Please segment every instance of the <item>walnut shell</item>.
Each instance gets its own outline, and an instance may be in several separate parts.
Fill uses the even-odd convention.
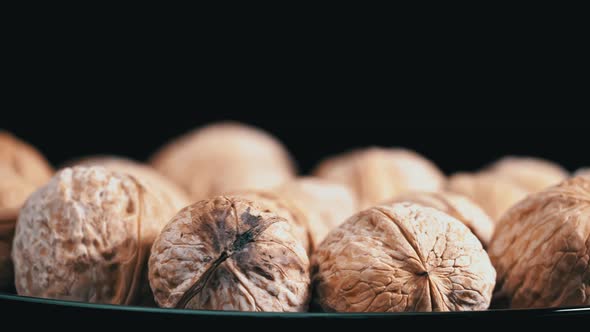
[[[341,184],[331,182],[323,179],[311,177],[302,177],[291,181],[286,182],[275,190],[279,196],[290,201],[295,206],[306,216],[307,226],[311,236],[312,243],[312,247],[316,248],[329,232],[331,230],[338,226],[354,213],[358,210],[354,194],[348,187]]]
[[[188,193],[192,201],[204,199],[227,192],[254,189],[270,189],[293,177],[295,172],[293,163],[287,151],[278,140],[266,133],[253,127],[232,123],[219,123],[202,128],[173,141],[161,149],[152,159],[152,163],[155,168],[182,188]]]
[[[48,183],[29,197],[20,212],[14,236],[12,257],[14,263],[16,290],[21,295],[82,301],[86,302],[120,304],[139,304],[144,298],[142,281],[147,281],[146,264],[150,247],[158,233],[176,211],[160,198],[160,194],[154,188],[144,186],[132,176],[110,171],[102,167],[75,167],[61,170]]]
[[[13,269],[10,257],[10,251],[15,224],[18,216],[18,211],[28,196],[40,186],[49,180],[53,171],[50,165],[35,148],[4,131],[0,131],[0,255],[0,290],[6,289],[13,286]]]
[[[156,187],[161,196],[159,197],[173,207],[176,212],[191,204],[187,194],[174,183],[159,173],[151,167],[132,160],[121,157],[113,156],[92,156],[80,159],[72,163],[72,166],[76,165],[83,166],[102,166],[112,171],[125,173],[131,175],[141,182],[146,186],[152,186]]]
[[[448,191],[464,195],[479,205],[492,219],[495,223],[499,220],[503,213],[516,203],[527,196],[529,192],[513,182],[503,177],[494,174],[486,173],[458,173],[449,177],[446,187]]]
[[[327,236],[312,258],[313,278],[320,304],[324,310],[342,312],[434,311],[482,310],[488,308],[495,282],[495,272],[486,253],[478,239],[459,221],[437,210],[410,203],[400,203],[388,206],[378,206],[361,212],[353,216]]]
[[[443,191],[435,193],[421,192],[410,192],[398,196],[388,204],[404,202],[409,202],[436,209],[453,217],[460,221],[470,229],[478,238],[482,243],[485,249],[489,243],[493,234],[494,228],[494,223],[490,217],[475,203],[468,198],[461,195]]]
[[[487,168],[487,171],[500,175],[509,179],[521,187],[531,192],[536,192],[557,184],[569,177],[568,172],[560,166],[552,162],[541,159],[529,157],[504,157]]]
[[[320,163],[314,173],[316,176],[344,184],[350,187],[355,194],[361,208],[366,208],[392,198],[404,192],[411,191],[438,191],[443,186],[444,176],[435,164],[416,153],[412,151],[401,149],[390,149],[373,147],[354,151],[338,156],[327,159]]]
[[[218,310],[262,311],[305,311],[309,300],[309,262],[304,249],[292,233],[289,222],[250,201],[241,198],[220,196],[207,200],[198,202],[180,211],[164,229],[154,244],[149,262],[150,282],[157,303],[163,307]]]
[[[559,185],[531,195],[510,209],[502,218],[497,226],[489,248],[490,257],[498,272],[497,279],[498,285],[495,298],[504,300],[513,308],[527,308],[590,305],[590,178],[576,177],[563,182]]]
[[[247,191],[243,191],[230,193],[226,193],[227,195],[246,199],[254,202],[264,208],[267,209],[288,221],[291,225],[293,235],[300,241],[301,245],[305,248],[307,253],[311,253],[314,248],[311,234],[308,230],[308,222],[307,215],[296,205],[290,200],[284,198],[273,192],[267,191],[258,191],[251,190]]]
[[[580,168],[582,169],[578,169],[574,174],[574,176],[579,176],[590,177],[590,168]]]

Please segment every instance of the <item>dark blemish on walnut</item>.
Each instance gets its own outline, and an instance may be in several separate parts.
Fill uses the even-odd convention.
[[[134,214],[135,212],[135,205],[133,201],[131,200],[129,200],[129,202],[126,208],[126,212],[129,214]]]
[[[116,255],[114,251],[107,251],[102,253],[102,257],[107,261],[113,260],[111,259]]]
[[[252,270],[255,273],[260,275],[269,280],[273,281],[275,280],[274,276],[270,274],[259,266],[254,266]]]
[[[259,224],[262,217],[253,215],[250,213],[251,209],[249,206],[246,211],[240,215],[241,221],[247,225],[251,227],[255,227]]]

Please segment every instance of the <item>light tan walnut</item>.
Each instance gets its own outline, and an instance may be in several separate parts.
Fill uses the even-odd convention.
[[[552,162],[541,159],[529,157],[504,157],[491,165],[485,171],[493,173],[505,177],[530,192],[536,192],[557,184],[569,177],[568,172],[560,166]]]
[[[502,218],[497,226],[489,248],[489,254],[498,272],[495,298],[508,303],[511,308],[529,308],[590,305],[590,178],[576,177],[563,182],[559,185],[531,195],[509,210]]]
[[[144,185],[156,187],[161,196],[160,198],[164,200],[177,211],[189,205],[190,201],[186,193],[174,183],[159,173],[151,167],[132,160],[121,157],[111,156],[93,156],[80,159],[72,163],[72,165],[87,166],[102,166],[108,169],[116,172],[120,172],[132,175]]]
[[[320,178],[308,177],[303,177],[287,182],[274,190],[278,195],[289,201],[301,211],[306,216],[307,224],[311,237],[313,248],[317,247],[327,234],[331,230],[338,226],[354,213],[358,210],[354,194],[347,186],[325,180]]]
[[[200,201],[181,210],[164,229],[154,244],[149,262],[150,283],[159,306],[194,309],[254,311],[306,311],[310,295],[309,262],[304,248],[292,233],[291,223],[257,204],[242,198],[219,196],[208,200]]]
[[[174,207],[160,199],[161,195],[155,188],[145,186],[132,176],[107,170],[102,167],[75,167],[61,170],[44,186],[32,194],[27,200],[20,212],[15,232],[12,256],[14,263],[16,289],[19,295],[113,304],[139,304],[151,295],[143,293],[147,279],[147,260],[151,244],[159,232],[175,213]]]
[[[388,206],[377,206],[354,215],[328,235],[312,258],[313,280],[323,310],[341,312],[374,312],[482,310],[488,308],[495,282],[495,271],[479,240],[461,222],[437,210],[410,203],[401,203]]]
[[[268,134],[255,128],[235,123],[219,123],[199,129],[171,142],[160,150],[152,159],[153,166],[164,175],[176,183],[188,193],[192,201],[204,199],[220,194],[233,191],[256,189],[261,190],[270,189],[293,177],[295,172],[291,158],[286,150],[280,142]]]
[[[316,176],[347,185],[353,190],[359,203],[359,208],[367,208],[408,191],[438,191],[444,185],[444,176],[435,164],[416,153],[412,151],[402,149],[373,147],[354,151],[338,156],[327,159],[320,163],[314,173]]]
[[[487,173],[458,173],[449,177],[446,187],[448,191],[464,195],[476,203],[491,217],[494,222],[498,221],[504,212],[517,202],[526,197],[529,192],[513,182],[503,177]]]
[[[406,202],[413,203],[428,207],[434,208],[447,214],[455,218],[460,221],[465,225],[475,234],[486,248],[494,232],[494,223],[490,217],[475,203],[466,197],[458,194],[443,191],[438,193],[420,192],[408,192],[397,197],[392,201],[387,204]]]
[[[47,161],[35,148],[4,131],[0,131],[0,290],[10,288],[13,284],[13,269],[10,257],[10,251],[14,229],[19,210],[28,196],[51,177],[53,170]]]

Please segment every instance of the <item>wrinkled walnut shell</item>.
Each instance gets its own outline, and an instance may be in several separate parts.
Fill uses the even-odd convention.
[[[443,186],[444,176],[435,164],[416,153],[412,151],[401,149],[390,149],[373,147],[354,151],[327,159],[320,163],[314,174],[320,177],[347,185],[353,190],[359,203],[359,208],[365,208],[373,206],[407,191],[437,191]]]
[[[289,222],[252,202],[241,198],[220,196],[207,200],[198,202],[181,210],[163,230],[154,244],[149,262],[149,279],[157,303],[163,307],[218,310],[262,311],[305,311],[309,300],[309,262],[304,249],[292,233]]]
[[[0,131],[0,290],[11,288],[13,284],[13,269],[10,257],[10,251],[15,224],[18,216],[18,211],[28,196],[40,186],[50,179],[53,170],[45,159],[35,148],[4,131]]]
[[[285,148],[277,139],[258,129],[244,125],[233,123],[219,123],[199,129],[171,142],[160,150],[152,159],[152,164],[157,170],[170,179],[186,191],[193,202],[228,192],[244,190],[263,190],[270,189],[293,177],[295,172],[292,160]]]
[[[72,300],[97,303],[124,304],[137,304],[143,301],[148,294],[141,293],[146,288],[141,284],[147,280],[146,264],[151,244],[161,229],[175,212],[173,208],[159,198],[160,194],[153,188],[144,186],[132,176],[110,171],[102,167],[75,167],[65,169],[56,174],[48,184],[38,190],[29,197],[20,212],[15,232],[12,256],[14,263],[16,290],[21,295]]]
[[[410,203],[400,203],[388,206],[378,206],[358,213],[330,233],[315,253],[312,260],[314,274],[313,278],[320,304],[324,310],[342,312],[437,311],[481,310],[488,308],[495,282],[495,272],[486,253],[478,239],[459,221],[437,210]]]
[[[129,159],[113,156],[95,156],[93,157],[87,157],[73,162],[72,165],[87,166],[102,166],[112,171],[125,173],[131,175],[141,182],[146,186],[155,187],[161,195],[160,198],[164,200],[177,211],[189,205],[190,201],[187,195],[174,183],[160,174],[152,168],[148,166]]]
[[[494,223],[490,217],[476,204],[466,197],[461,195],[443,191],[435,193],[421,192],[411,192],[398,196],[388,204],[397,203],[408,202],[417,204],[428,207],[434,208],[451,216],[462,222],[465,225],[475,234],[486,248],[494,232]]]
[[[590,178],[576,177],[563,182],[559,185],[531,195],[506,212],[497,226],[489,248],[490,257],[498,272],[497,279],[498,285],[494,297],[509,304],[511,308],[529,308],[590,305]]]
[[[354,213],[357,211],[357,203],[354,195],[349,188],[341,184],[331,182],[323,179],[310,177],[303,177],[287,182],[275,190],[278,195],[289,201],[306,215],[307,227],[310,233],[312,242],[312,247],[316,248],[329,232],[331,230],[338,226]]]
[[[560,166],[552,162],[538,158],[526,157],[504,157],[487,168],[486,171],[502,176],[512,181],[516,184],[530,192],[536,192],[557,184],[569,177],[568,172]]]
[[[516,203],[528,195],[528,191],[509,180],[503,177],[494,174],[486,173],[478,173],[474,174],[464,173],[458,173],[449,177],[446,187],[448,191],[460,194],[469,198],[481,207],[492,219],[495,223],[499,220],[503,213]]]

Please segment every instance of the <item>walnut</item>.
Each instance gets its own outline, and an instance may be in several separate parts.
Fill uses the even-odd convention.
[[[497,279],[498,285],[494,297],[505,301],[513,308],[529,308],[590,305],[590,178],[576,177],[565,181],[560,184],[529,196],[506,212],[497,226],[489,248],[490,257],[498,272]]]
[[[569,176],[568,172],[560,166],[549,161],[530,157],[505,157],[496,162],[486,169],[486,171],[500,175],[509,179],[530,192],[536,192],[544,189],[550,186],[558,184]]]
[[[80,159],[72,163],[72,166],[78,165],[81,166],[102,166],[112,171],[125,173],[133,176],[145,186],[149,186],[156,187],[160,194],[160,198],[164,200],[177,211],[189,205],[190,201],[185,192],[174,183],[160,174],[151,167],[126,158],[114,156],[94,156]]]
[[[354,192],[361,208],[366,208],[382,202],[406,191],[436,191],[442,188],[444,177],[440,170],[430,161],[412,151],[401,149],[390,149],[373,147],[355,151],[322,161],[313,174],[317,176],[348,185]]]
[[[137,304],[145,299],[143,280],[147,281],[147,260],[151,244],[159,232],[176,211],[165,201],[160,199],[161,195],[156,188],[145,186],[132,176],[107,170],[102,167],[75,167],[61,170],[46,185],[35,192],[28,198],[20,212],[15,232],[12,256],[14,263],[16,289],[19,295],[114,304]]]
[[[470,229],[478,238],[486,248],[492,236],[494,228],[494,223],[490,217],[476,204],[466,197],[461,195],[443,191],[435,193],[421,192],[410,192],[398,196],[387,204],[405,202],[409,202],[436,209],[453,217],[460,221]]]
[[[327,236],[312,258],[313,278],[321,307],[326,311],[349,312],[426,311],[445,311],[480,310],[488,308],[495,282],[495,272],[486,253],[478,239],[459,221],[437,210],[410,203],[400,203],[388,206],[377,206],[354,215]]]
[[[314,247],[313,246],[312,236],[308,230],[308,223],[309,223],[307,215],[296,205],[291,200],[283,198],[276,193],[269,191],[259,191],[249,190],[230,193],[226,193],[227,195],[246,199],[254,202],[260,206],[274,213],[288,221],[291,225],[293,235],[300,241],[301,245],[305,248],[307,253],[311,253]]]
[[[0,131],[0,290],[6,289],[13,286],[13,270],[10,258],[10,250],[18,211],[28,196],[40,186],[49,180],[53,171],[49,164],[35,148],[6,132]]]
[[[580,168],[582,169],[578,169],[574,174],[574,176],[579,176],[590,177],[590,168]]]
[[[473,174],[467,173],[458,173],[449,177],[446,187],[447,190],[456,193],[461,194],[469,198],[476,203],[491,217],[494,222],[498,221],[504,212],[514,204],[527,196],[528,191],[511,181],[503,177],[494,174],[486,173],[477,173]]]
[[[354,213],[357,211],[357,203],[354,195],[349,188],[341,184],[331,182],[323,179],[310,177],[302,177],[288,182],[275,189],[278,195],[289,201],[301,211],[306,217],[306,222],[311,238],[313,248],[317,247],[321,241],[325,238],[329,231],[338,226]]]
[[[304,249],[291,231],[291,224],[286,220],[246,199],[234,197],[219,196],[208,200],[200,201],[181,210],[165,228],[154,243],[149,262],[149,279],[157,303],[163,307],[217,310],[263,311],[305,311],[309,300],[309,262]]]
[[[295,172],[293,163],[287,151],[277,140],[266,133],[248,126],[231,123],[219,123],[202,128],[172,142],[163,148],[153,157],[152,164],[156,169],[176,183],[188,193],[192,201],[196,201],[227,192],[252,189],[270,189],[293,177]]]

